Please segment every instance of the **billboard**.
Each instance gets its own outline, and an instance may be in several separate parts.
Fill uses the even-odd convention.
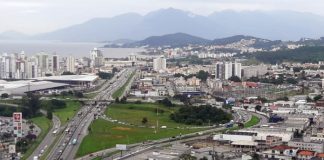
[[[23,136],[22,133],[23,128],[22,123],[22,113],[20,112],[14,112],[13,115],[13,121],[14,133],[15,137],[19,137],[20,138]]]
[[[20,112],[14,112],[13,115],[13,122],[21,122],[22,120],[22,113]]]
[[[123,151],[127,150],[127,148],[126,144],[116,144],[116,149],[118,150],[122,150]]]

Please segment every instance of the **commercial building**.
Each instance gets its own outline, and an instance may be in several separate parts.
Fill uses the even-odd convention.
[[[53,82],[62,83],[68,84],[74,86],[79,86],[88,87],[93,86],[95,82],[99,79],[99,77],[95,75],[62,75],[60,76],[39,77],[35,79],[37,80],[42,81],[49,81]]]
[[[69,84],[52,82],[48,81],[39,81],[31,80],[11,81],[5,81],[1,80],[0,83],[0,92],[1,94],[6,93],[10,95],[16,96],[20,96],[24,95],[29,92],[36,92],[44,94],[49,93],[57,92],[59,90],[64,89],[69,86]]]

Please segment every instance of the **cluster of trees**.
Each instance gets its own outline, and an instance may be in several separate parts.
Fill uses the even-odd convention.
[[[228,79],[229,80],[235,82],[242,82],[242,80],[237,76],[233,76]]]
[[[64,71],[61,75],[76,75],[73,73],[68,71]]]
[[[28,94],[22,98],[22,112],[24,116],[30,118],[35,117],[40,115],[39,109],[40,111],[41,105],[40,96],[35,94],[30,93],[26,93]]]
[[[177,63],[175,64],[180,67],[184,65],[183,64],[201,65],[211,65],[212,63],[213,62],[209,59],[202,59],[195,55],[192,55],[185,58],[175,59],[170,59],[169,62]]]
[[[114,74],[119,71],[118,70],[115,66],[114,68],[113,66],[112,73],[105,72],[101,72],[101,70],[97,75],[102,79],[111,79],[114,75]]]
[[[61,100],[53,99],[52,100],[44,102],[43,103],[44,106],[46,106],[47,113],[46,116],[48,119],[52,119],[53,117],[53,111],[56,109],[61,109],[66,107],[66,102]]]
[[[84,96],[82,92],[80,91],[74,91],[74,92],[70,90],[71,91],[62,91],[61,94],[63,97],[63,98],[67,96],[73,96],[73,95],[77,97],[78,98],[83,98]]]
[[[173,107],[174,105],[168,98],[164,98],[164,99],[157,101],[161,104],[162,104],[167,107]]]
[[[291,50],[291,49],[284,50],[280,50],[275,52],[262,52],[255,54],[249,56],[254,57],[257,59],[263,62],[274,64],[279,63],[286,61],[300,62],[304,63],[309,62],[314,62],[323,61],[324,59],[324,47],[322,46],[305,46],[307,47],[302,47],[295,49]]]
[[[200,79],[200,80],[205,82],[209,76],[210,76],[208,72],[201,70],[195,74],[183,75],[185,74],[177,73],[173,75],[176,77],[184,77],[186,80],[195,76]]]
[[[6,99],[4,98],[9,98],[9,94],[5,93],[3,93],[2,95],[1,93],[1,98]]]
[[[278,85],[285,83],[292,84],[297,84],[298,82],[298,80],[294,78],[290,77],[285,79],[283,76],[279,76],[278,78],[273,78],[275,77],[269,78],[261,78],[255,77],[251,77],[246,81],[254,82],[269,83],[273,84]]]
[[[13,107],[4,105],[0,105],[0,116],[9,117],[11,117],[13,112],[19,111],[18,108]]]
[[[125,97],[122,97],[120,100],[118,96],[117,98],[116,96],[115,103],[120,103],[124,104],[127,103],[127,97],[123,96]]]
[[[102,79],[110,79],[115,75],[113,73],[101,72],[100,71],[97,75]]]
[[[229,114],[222,110],[211,106],[209,105],[198,106],[200,107],[192,106],[184,106],[174,113],[170,115],[170,118],[175,121],[179,123],[201,125],[209,123],[225,123],[231,120],[232,118],[231,114]]]

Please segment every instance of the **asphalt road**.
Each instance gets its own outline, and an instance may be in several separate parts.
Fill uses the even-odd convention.
[[[63,133],[59,140],[55,145],[46,159],[55,160],[70,160],[74,158],[80,144],[80,143],[87,134],[87,130],[91,123],[94,119],[96,115],[102,114],[107,106],[111,102],[99,102],[105,100],[111,100],[111,96],[113,93],[115,91],[125,83],[132,72],[135,71],[135,68],[130,68],[122,71],[118,73],[118,75],[113,78],[108,82],[101,87],[105,89],[100,91],[94,99],[94,101],[97,101],[97,104],[89,103],[81,108],[77,115],[68,123],[66,128]],[[73,143],[74,139],[77,140],[75,144]]]
[[[39,157],[43,155],[43,154],[48,148],[49,147],[48,144],[52,144],[54,142],[55,138],[55,134],[53,134],[54,130],[61,130],[61,123],[58,117],[54,115],[53,116],[53,120],[52,118],[53,125],[52,129],[49,131],[43,140],[34,151],[28,159],[29,160],[33,160],[34,156],[38,156]]]

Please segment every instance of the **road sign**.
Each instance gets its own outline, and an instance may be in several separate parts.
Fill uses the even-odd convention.
[[[127,150],[127,148],[126,144],[116,144],[116,149],[119,150],[123,151]]]
[[[9,145],[9,153],[11,154],[16,153],[16,146],[14,145]]]

